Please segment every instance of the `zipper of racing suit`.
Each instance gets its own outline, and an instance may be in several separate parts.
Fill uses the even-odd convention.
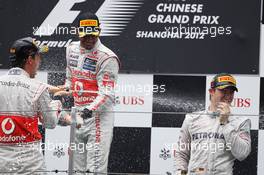
[[[218,154],[217,153],[219,139],[216,138],[216,135],[214,138],[214,142],[212,142],[216,144],[216,147],[215,152],[213,155],[212,168],[210,169],[210,173],[211,171],[213,175],[217,174],[216,173],[216,169],[214,164],[215,162],[215,154]],[[220,136],[220,135],[219,131],[221,126],[220,123],[220,119],[218,115],[215,119],[215,121],[217,125],[216,129],[215,134],[219,134],[219,138]]]
[[[210,130],[214,135],[213,134],[213,138],[210,139],[209,144],[209,150],[208,148],[209,154],[208,152],[209,156],[209,160],[207,164],[208,166],[209,164],[206,175],[214,175],[216,171],[215,170],[214,161],[215,163],[215,155],[217,151],[217,147],[216,149],[215,147],[214,154],[211,149],[212,144],[216,144],[216,148],[217,146],[218,139],[217,141],[216,136],[217,132],[218,133],[220,126],[220,124],[218,124],[218,117],[212,118],[210,117],[211,120],[214,120],[210,122],[214,124],[213,125],[212,127],[214,127]],[[214,129],[216,125],[217,123],[217,126],[215,130]]]

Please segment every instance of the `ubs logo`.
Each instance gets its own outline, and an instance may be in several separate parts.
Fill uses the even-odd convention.
[[[242,107],[247,108],[251,107],[252,102],[251,98],[234,98],[232,103],[231,104],[232,107],[240,107],[241,108]]]
[[[123,97],[116,96],[115,99],[115,104],[130,105],[139,105],[141,106],[145,104],[145,101],[143,96],[121,96]]]
[[[5,118],[2,122],[1,127],[3,132],[8,135],[14,132],[15,126],[15,125],[12,119],[10,118]]]

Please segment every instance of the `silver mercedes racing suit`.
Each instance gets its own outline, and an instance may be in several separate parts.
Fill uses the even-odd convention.
[[[93,111],[92,117],[84,120],[84,125],[76,131],[75,143],[78,145],[78,149],[74,150],[74,170],[80,171],[103,172],[107,172],[108,158],[113,132],[114,116],[113,112],[106,112],[109,111],[113,111],[114,97],[114,87],[116,83],[119,67],[119,61],[117,56],[109,49],[102,44],[99,39],[92,50],[87,50],[81,47],[79,42],[72,42],[68,47],[66,51],[67,66],[66,73],[66,86],[70,88],[73,92],[74,102],[75,105],[80,111],[86,108]]]
[[[181,129],[178,143],[176,148],[174,166],[175,174],[180,175],[180,170],[187,170],[188,175],[232,175],[234,160],[237,159],[241,161],[245,159],[249,154],[251,150],[251,143],[250,132],[251,124],[250,120],[244,117],[229,115],[229,123],[220,126],[219,117],[213,115],[213,113],[209,111],[202,111],[202,112],[187,114],[184,121]]]
[[[60,101],[52,101],[49,94],[47,85],[36,80],[29,78],[29,74],[20,68],[11,68],[7,74],[0,77],[0,132],[0,174],[26,174],[45,174],[36,171],[45,171],[45,165],[42,153],[40,147],[42,137],[38,129],[38,120],[40,117],[44,127],[49,128],[54,128],[58,122],[60,116],[58,111],[61,109],[61,105]]]

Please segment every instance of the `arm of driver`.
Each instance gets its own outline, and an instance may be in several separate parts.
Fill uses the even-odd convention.
[[[250,135],[251,121],[248,119],[245,120],[241,122],[237,122],[236,120],[232,121],[231,121],[224,126],[223,131],[224,136],[227,144],[228,142],[231,146],[231,152],[235,158],[241,161],[243,160],[250,154],[251,150],[251,139]]]
[[[43,91],[43,92],[40,96],[38,102],[38,109],[39,109],[41,114],[43,118],[42,121],[43,121],[43,125],[45,128],[49,128],[51,129],[55,128],[59,120],[60,115],[59,114],[62,107],[62,105],[60,101],[58,100],[53,100],[51,99],[49,94],[48,89],[47,89]]]
[[[180,134],[175,151],[174,166],[174,172],[176,172],[179,170],[188,170],[188,166],[190,157],[191,141],[191,136],[189,130],[189,126],[191,121],[191,117],[187,114],[181,128],[180,133]]]

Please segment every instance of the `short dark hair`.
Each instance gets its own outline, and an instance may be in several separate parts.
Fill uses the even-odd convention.
[[[29,56],[30,56],[34,57],[37,52],[38,54],[39,49],[35,43],[34,44],[34,39],[30,37],[27,37],[23,38],[16,40],[13,44],[10,49],[10,57],[9,57],[11,62],[11,66],[14,67],[18,67],[23,68]]]
[[[16,55],[10,56],[11,63],[11,67],[18,67],[22,68],[24,67],[29,56],[32,56],[34,59],[34,57],[37,52],[38,51],[31,48],[25,47],[23,47]]]

